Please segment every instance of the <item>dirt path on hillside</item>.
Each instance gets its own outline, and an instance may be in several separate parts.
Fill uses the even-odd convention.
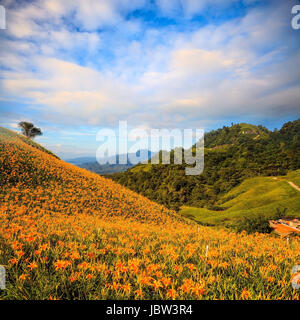
[[[297,185],[290,181],[287,182],[290,184],[291,188],[292,187],[300,192],[300,189]]]
[[[294,183],[290,181],[286,181],[287,180],[279,179],[282,181],[284,181],[288,182],[289,185],[295,189],[300,192],[300,187],[299,187]],[[279,180],[277,177],[273,177],[272,179],[277,180]]]

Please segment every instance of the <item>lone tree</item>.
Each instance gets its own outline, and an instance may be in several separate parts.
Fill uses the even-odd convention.
[[[18,125],[21,129],[22,134],[31,139],[35,138],[37,136],[43,135],[41,129],[36,127],[31,123],[22,121]]]

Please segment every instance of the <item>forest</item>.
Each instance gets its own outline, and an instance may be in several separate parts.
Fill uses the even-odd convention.
[[[225,210],[215,205],[221,197],[248,178],[259,176],[279,176],[287,174],[291,170],[300,169],[300,119],[291,122],[285,123],[280,130],[271,131],[261,125],[257,126],[241,123],[211,131],[205,134],[205,146],[204,169],[203,174],[196,176],[185,176],[185,169],[186,165],[140,164],[124,172],[112,174],[108,177],[129,188],[169,208],[177,210],[183,205],[198,207],[206,207],[212,210]]]

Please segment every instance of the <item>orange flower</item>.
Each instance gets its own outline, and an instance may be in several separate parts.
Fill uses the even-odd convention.
[[[89,268],[91,266],[86,262],[84,262],[80,264],[79,263],[78,268],[81,269],[85,270]]]
[[[204,284],[199,283],[197,284],[192,288],[192,292],[198,297],[200,297],[205,293]]]
[[[142,298],[143,297],[143,293],[141,289],[139,289],[134,292],[135,293],[135,297],[138,298]]]
[[[29,264],[28,267],[30,270],[31,272],[34,268],[35,270],[38,266],[37,263],[33,262]]]
[[[23,274],[19,276],[19,279],[21,280],[25,280],[29,277],[28,276],[27,274]]]
[[[13,265],[14,264],[18,263],[18,259],[14,258],[10,260],[9,259],[9,263]]]
[[[168,287],[171,283],[171,278],[161,278],[161,281],[165,287]]]
[[[182,290],[186,293],[190,292],[190,290],[191,290],[194,283],[193,282],[191,279],[184,279],[183,284],[180,288]]]
[[[119,260],[116,264],[117,269],[121,272],[124,273],[122,272],[127,272],[128,270],[128,268],[124,266],[124,264],[120,261]]]
[[[123,285],[123,289],[128,295],[131,291],[131,285],[128,283],[127,283]]]
[[[246,300],[250,298],[251,296],[250,292],[245,288],[244,288],[241,294],[241,298],[242,300]]]
[[[16,254],[20,259],[23,255],[24,256],[25,253],[22,251],[16,251]]]
[[[196,268],[194,264],[186,264],[186,267],[191,271],[195,270]]]
[[[43,244],[40,246],[40,250],[43,251],[47,250],[48,246],[48,244]]]
[[[71,262],[67,260],[58,260],[54,263],[55,269],[55,270],[64,269],[65,269],[71,265]]]
[[[152,280],[154,279],[152,277],[144,276],[146,277],[142,277],[140,280],[141,284],[146,285],[150,285]]]
[[[113,282],[113,284],[111,286],[112,289],[116,291],[119,289],[120,285],[119,283]]]
[[[160,281],[156,280],[154,280],[152,286],[154,287],[155,291],[162,287],[162,285]]]
[[[174,291],[173,287],[171,290],[170,288],[167,292],[167,298],[172,298],[170,299],[175,300],[178,295],[176,291],[175,289]]]

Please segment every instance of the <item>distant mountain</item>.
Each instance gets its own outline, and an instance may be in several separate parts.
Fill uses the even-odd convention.
[[[243,123],[211,131],[205,134],[205,145],[204,172],[197,176],[189,176],[185,175],[186,164],[178,165],[162,165],[140,164],[124,172],[111,175],[112,179],[153,200],[177,210],[183,205],[200,208],[215,205],[227,193],[246,179],[258,176],[275,176],[284,175],[293,170],[300,169],[300,118],[298,120],[284,124],[280,130],[271,131],[264,127]]]
[[[96,161],[96,156],[92,157],[91,156],[89,157],[81,157],[64,160],[67,162],[71,164],[78,165],[85,163],[93,162]]]
[[[102,175],[112,174],[114,173],[123,172],[133,167],[135,165],[129,164],[124,164],[126,165],[118,164],[111,164],[99,165],[99,163],[97,162],[88,162],[90,163],[85,163],[78,165],[78,167],[83,168],[92,172]]]
[[[115,159],[115,157],[111,157],[103,158],[103,162],[108,162],[105,164],[99,164],[94,158],[93,161],[88,161],[73,163],[74,164],[80,167],[96,173],[99,174],[103,175],[112,174],[114,173],[123,172],[135,166],[136,165],[129,162],[133,155],[140,156],[141,156],[141,160],[140,158],[141,163],[146,162],[154,155],[154,153],[148,150],[142,150],[135,153],[129,153],[127,156],[127,164],[120,164],[119,158],[125,155],[117,155]],[[111,164],[114,160],[116,160],[116,164]],[[79,159],[75,159],[76,161]],[[83,159],[85,158],[80,158]]]

